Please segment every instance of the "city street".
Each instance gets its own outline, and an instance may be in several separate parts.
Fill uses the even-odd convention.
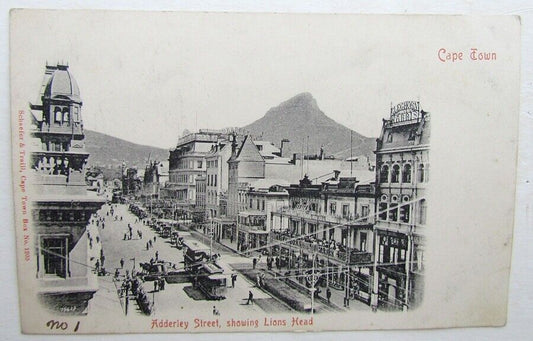
[[[110,275],[98,277],[99,283],[99,289],[90,303],[89,315],[101,313],[100,309],[111,310],[120,310],[125,313],[124,299],[120,299],[117,290],[122,282],[113,282],[113,275],[118,268],[121,279],[128,271],[140,271],[140,263],[150,262],[157,251],[159,259],[176,264],[178,270],[183,269],[183,251],[172,246],[169,239],[160,238],[158,234],[138,220],[133,214],[129,212],[126,205],[114,205],[116,220],[109,212],[110,206],[106,205],[98,212],[99,216],[105,218],[104,229],[101,223],[98,229],[105,258],[104,268]],[[212,314],[214,305],[223,317],[225,307],[231,306],[231,315],[244,316],[251,313],[266,312],[288,312],[290,308],[256,287],[244,277],[239,275],[234,288],[227,288],[226,299],[221,301],[207,300],[193,288],[190,282],[166,284],[164,290],[153,292],[154,286],[153,282],[145,282],[145,288],[150,300],[154,300],[154,309],[152,316],[159,316],[179,311],[189,314]],[[221,254],[221,259],[228,264],[237,264],[250,263],[250,259],[233,254],[223,247],[219,246],[214,248],[214,252]],[[128,307],[128,314],[142,314],[135,301],[131,300]],[[253,292],[255,304],[246,304],[249,290]],[[128,223],[131,227],[133,238],[130,240],[124,237],[129,234]],[[153,247],[146,250],[148,240],[152,241]],[[142,232],[142,240],[137,232]],[[121,260],[125,262],[121,268]]]

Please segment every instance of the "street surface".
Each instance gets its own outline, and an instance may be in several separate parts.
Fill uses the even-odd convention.
[[[125,314],[125,299],[119,297],[118,291],[122,281],[113,281],[113,275],[118,268],[120,274],[119,278],[123,279],[127,270],[130,274],[132,270],[140,271],[140,263],[148,263],[154,257],[157,250],[159,259],[176,264],[178,269],[183,269],[183,251],[172,246],[169,239],[163,239],[157,233],[137,219],[135,215],[128,211],[128,206],[123,204],[113,204],[117,221],[109,212],[110,206],[106,205],[98,212],[99,216],[104,218],[104,225],[95,226],[93,223],[89,228],[94,239],[98,233],[105,258],[103,266],[110,275],[98,277],[99,289],[90,303],[88,315],[111,311]],[[227,288],[226,299],[220,301],[212,300],[206,300],[203,295],[193,288],[190,282],[166,284],[164,290],[154,292],[154,282],[145,282],[145,288],[150,300],[154,302],[154,309],[151,316],[168,316],[172,313],[203,315],[212,314],[214,306],[220,313],[220,317],[229,314],[237,316],[247,316],[251,314],[265,312],[270,313],[291,311],[288,306],[257,287],[243,276],[239,275],[234,288]],[[250,259],[233,253],[226,247],[213,243],[213,252],[221,254],[221,259],[231,267],[231,264],[252,264]],[[128,306],[128,315],[134,314],[143,315],[134,299],[130,300]],[[255,304],[246,304],[249,291],[253,292]],[[125,240],[125,235],[129,235],[128,223],[131,227],[133,238]],[[209,246],[208,239],[197,238]],[[147,249],[147,243],[151,239],[153,247]],[[142,232],[142,240],[138,234],[137,231]],[[192,236],[200,236],[196,232]],[[125,262],[121,268],[121,260]]]

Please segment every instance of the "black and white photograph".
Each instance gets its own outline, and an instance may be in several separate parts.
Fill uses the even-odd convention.
[[[16,10],[11,12],[11,103],[17,259],[22,331],[29,333],[63,334],[86,333],[161,333],[439,328],[505,324],[512,238],[519,98],[520,23],[513,16],[482,17],[106,11]]]

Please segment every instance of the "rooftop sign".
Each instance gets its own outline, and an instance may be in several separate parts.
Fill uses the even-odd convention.
[[[421,117],[420,108],[420,103],[417,101],[406,101],[402,102],[391,108],[391,113],[390,118],[392,125],[401,125],[413,123],[419,121]]]

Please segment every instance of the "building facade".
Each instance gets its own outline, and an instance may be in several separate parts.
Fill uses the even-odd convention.
[[[374,293],[371,304],[375,307],[406,310],[414,307],[422,301],[423,289],[423,266],[427,205],[426,192],[429,179],[430,114],[421,110],[419,102],[403,102],[392,108],[389,119],[384,119],[380,136],[377,140],[376,157],[376,222],[375,226]]]
[[[265,182],[260,180],[247,187],[246,194],[241,194],[241,198],[244,198],[246,208],[242,208],[239,212],[237,220],[237,250],[244,251],[264,246],[268,243],[271,229],[273,212],[276,212],[288,206],[288,201],[289,195],[285,188],[272,182]]]
[[[235,222],[227,217],[227,197],[229,177],[228,172],[229,170],[228,161],[231,156],[231,144],[229,140],[224,139],[217,142],[206,156],[207,171],[206,172],[207,179],[206,190],[206,215],[213,227],[214,238],[218,240],[223,238],[230,239],[231,231],[235,224]]]
[[[291,269],[308,269],[312,267],[321,275],[319,285],[343,291],[345,297],[344,304],[347,305],[352,298],[370,304],[370,296],[372,263],[373,223],[375,187],[372,183],[361,184],[353,177],[339,177],[339,172],[335,172],[334,177],[320,184],[313,184],[306,176],[296,185],[292,185],[287,189],[289,193],[289,206],[272,213],[272,238],[274,242],[288,241],[274,248],[273,254],[278,254],[283,264]]]
[[[196,178],[206,174],[206,156],[211,149],[212,145],[216,143],[224,134],[222,132],[205,130],[201,130],[197,133],[192,133],[182,137],[178,141],[177,146],[169,153],[169,180],[165,189],[166,195],[176,202],[177,207],[183,216],[192,218],[194,210],[196,198]]]
[[[84,147],[84,133],[81,113],[82,101],[77,83],[70,73],[67,65],[47,66],[40,96],[40,103],[30,105],[33,114],[31,166],[35,192],[31,199],[32,226],[35,231],[36,267],[36,276],[39,297],[45,306],[60,314],[86,314],[90,300],[98,289],[96,275],[92,269],[89,255],[93,244],[87,235],[86,228],[92,215],[106,202],[94,192],[88,192],[85,180],[87,160],[89,156]]]

